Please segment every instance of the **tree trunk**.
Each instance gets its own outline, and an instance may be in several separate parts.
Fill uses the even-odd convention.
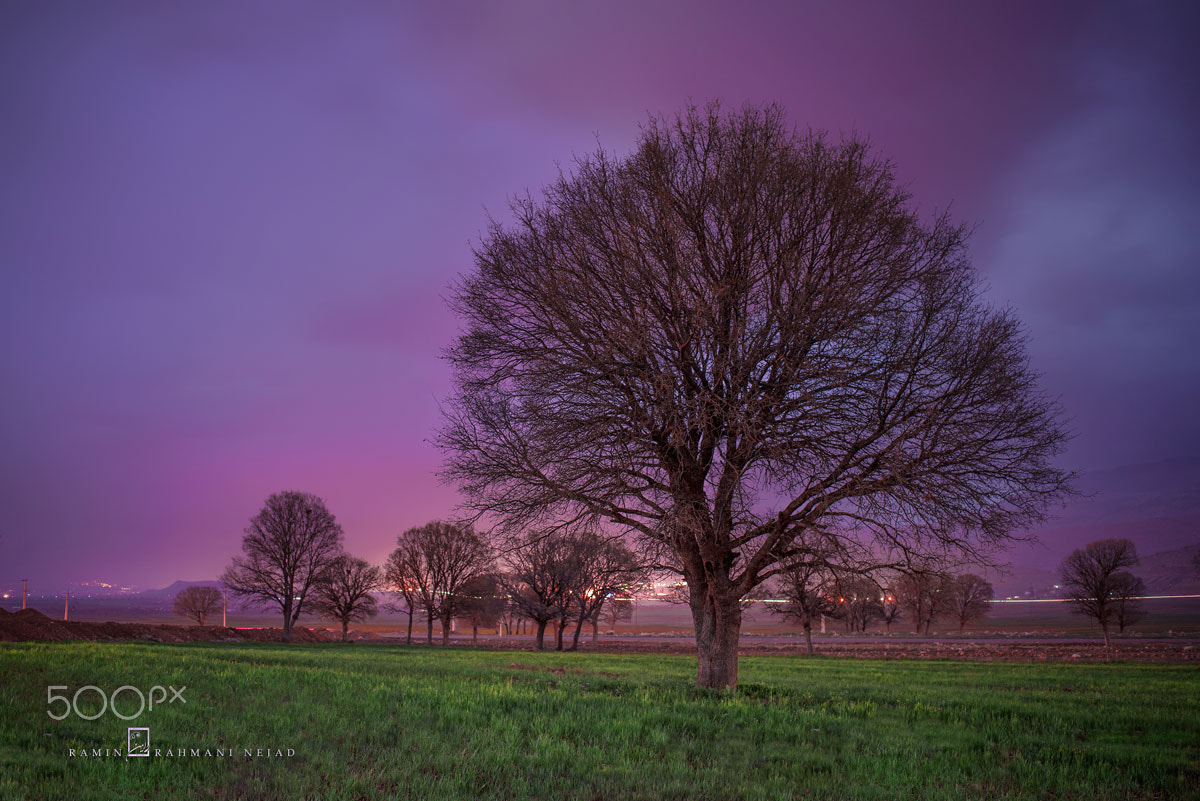
[[[598,641],[599,614],[592,619],[592,641],[595,645]]]
[[[706,593],[691,603],[696,634],[698,657],[697,684],[702,687],[717,689],[737,687],[738,649],[742,611],[739,602],[717,602]]]
[[[478,636],[478,625],[475,623],[473,623],[472,628],[472,643],[473,645],[477,644]]]
[[[407,637],[406,644],[411,645],[412,641],[413,619],[413,609],[411,605],[409,605],[408,612],[408,616]]]
[[[582,627],[584,622],[584,618],[581,612],[581,614],[577,621],[573,635],[572,644],[568,650],[573,651],[578,651],[579,643]]]
[[[537,626],[536,636],[537,650],[544,650],[544,637],[545,631],[548,621],[538,621]]]
[[[441,618],[442,632],[442,645],[444,646],[448,645],[451,626],[451,618],[448,614]]]
[[[1111,646],[1109,629],[1108,624],[1102,622],[1101,624],[1105,642],[1105,647],[1107,648]]]
[[[342,621],[342,642],[346,642],[348,639],[348,621]]]
[[[283,609],[284,624],[282,636],[283,642],[290,642],[292,629],[292,603],[289,592],[289,598],[285,603]]]
[[[814,653],[814,648],[812,639],[811,620],[805,620],[803,625],[804,629],[807,650],[810,655]]]
[[[556,624],[556,646],[555,650],[560,652],[563,651],[563,641],[566,619],[561,617]]]
[[[429,610],[427,613],[427,645],[432,646],[433,642],[433,620],[434,618],[433,611]]]

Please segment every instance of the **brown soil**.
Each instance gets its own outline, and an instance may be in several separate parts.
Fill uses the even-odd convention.
[[[1007,641],[968,642],[949,641],[945,642],[819,644],[814,655],[821,657],[892,659],[943,659],[963,661],[1034,662],[1103,662],[1112,661],[1198,664],[1200,660],[1200,646],[1188,641],[1177,643],[1121,643],[1106,649],[1103,644],[1084,641],[1067,644],[1042,644]],[[694,646],[676,642],[650,642],[581,643],[581,652],[610,653],[695,654]],[[802,644],[793,645],[776,643],[743,643],[739,650],[741,656],[805,656],[806,652]],[[530,651],[534,650],[532,642],[507,639],[481,638],[477,647]],[[454,645],[471,645],[467,642],[454,641]]]
[[[209,641],[282,641],[282,630],[273,628],[243,629],[213,626],[193,626],[105,622],[55,621],[37,610],[26,609],[12,614],[0,609],[0,641],[62,641],[66,640],[176,642]],[[292,638],[294,642],[322,642],[334,638],[323,632],[298,627],[293,629]]]
[[[1036,662],[1126,661],[1200,664],[1200,646],[1187,643],[1121,643],[1109,649],[1098,643],[1084,641],[1068,644],[1042,644],[1013,641],[955,641],[939,642],[907,642],[819,644],[816,656],[897,659],[943,659],[977,661]],[[165,642],[219,641],[236,642],[281,642],[281,628],[241,628],[105,622],[55,621],[33,608],[11,613],[0,609],[0,641],[122,641]],[[644,642],[581,642],[582,652],[694,654],[695,648],[685,643],[648,640]],[[739,648],[742,656],[798,656],[806,653],[801,645],[749,642]],[[299,628],[293,629],[293,641],[302,643],[339,641],[340,631]],[[533,641],[480,637],[476,647],[533,651]],[[395,642],[371,632],[351,632],[351,639],[366,642]],[[471,640],[453,639],[453,647],[472,646]]]

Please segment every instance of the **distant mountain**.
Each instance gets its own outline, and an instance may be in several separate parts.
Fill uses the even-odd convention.
[[[219,582],[214,580],[200,581],[188,581],[178,580],[167,586],[161,589],[152,589],[143,591],[138,595],[147,597],[154,596],[175,596],[181,591],[189,587],[196,586],[213,586],[219,588],[222,586]]]
[[[1130,571],[1144,580],[1149,595],[1169,595],[1200,594],[1200,579],[1196,576],[1192,563],[1193,556],[1200,551],[1200,544],[1177,549],[1149,554],[1139,548],[1141,562]],[[982,572],[994,586],[997,598],[1016,597],[1049,598],[1058,595],[1056,587],[1060,580],[1057,563],[1038,568],[1014,566],[1004,570],[988,569]]]
[[[1051,570],[1071,551],[1097,539],[1124,537],[1132,540],[1143,555],[1167,552],[1200,544],[1200,459],[1177,459],[1151,464],[1127,466],[1083,474],[1076,483],[1081,495],[1074,498],[1045,525],[1029,532],[1037,538],[1038,544],[1014,547],[1008,556],[1015,566]]]
[[[1200,594],[1200,578],[1196,575],[1192,560],[1200,548],[1199,544],[1179,549],[1142,556],[1141,563],[1131,571],[1144,580],[1150,594],[1174,595],[1185,594]]]

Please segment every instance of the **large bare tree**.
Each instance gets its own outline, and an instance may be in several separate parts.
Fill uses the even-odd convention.
[[[698,684],[708,687],[735,686],[743,598],[802,553],[795,543],[856,541],[883,563],[901,566],[930,552],[980,552],[1036,521],[1066,489],[1070,477],[1051,463],[1066,439],[1057,405],[1042,394],[1027,359],[1024,334],[1011,311],[987,306],[965,250],[966,231],[947,217],[921,218],[885,163],[856,138],[837,142],[789,128],[775,106],[727,114],[712,105],[646,124],[632,154],[622,159],[602,151],[580,160],[538,198],[516,198],[510,224],[493,223],[475,253],[476,270],[455,287],[452,302],[466,329],[448,353],[457,381],[438,440],[447,455],[447,475],[458,483],[474,510],[513,532],[531,525],[607,520],[637,533],[686,579],[698,650]]]
[[[234,593],[254,603],[279,609],[283,615],[283,641],[290,641],[293,625],[311,601],[310,594],[323,577],[333,561],[342,551],[343,531],[322,499],[310,493],[288,491],[271,495],[260,512],[251,519],[242,544],[243,556],[235,557],[220,579]]]
[[[312,609],[318,614],[341,624],[343,642],[347,640],[349,624],[375,616],[379,611],[374,593],[382,589],[385,584],[383,572],[363,559],[343,554],[332,561],[322,580],[316,587]]]
[[[1061,581],[1071,605],[1076,612],[1095,619],[1102,629],[1106,647],[1111,645],[1110,627],[1122,602],[1118,594],[1127,588],[1129,573],[1123,569],[1137,565],[1139,560],[1134,544],[1127,538],[1097,540],[1082,548],[1074,550],[1060,565]]]

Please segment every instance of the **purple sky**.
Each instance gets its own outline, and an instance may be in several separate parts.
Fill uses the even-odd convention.
[[[1190,3],[761,3],[704,7],[700,3],[440,3],[424,11],[367,3],[0,3],[0,281],[3,426],[0,432],[0,588],[28,575],[42,589],[92,578],[148,586],[215,576],[237,550],[245,523],[271,491],[294,488],[321,494],[344,525],[350,551],[379,562],[401,529],[451,512],[456,494],[438,483],[430,438],[449,379],[438,353],[457,329],[441,300],[450,279],[471,267],[470,249],[490,210],[503,219],[507,195],[542,186],[578,152],[628,149],[648,112],[676,112],[688,99],[782,103],[796,124],[867,134],[929,212],[950,205],[958,219],[979,224],[972,251],[997,303],[1013,303],[1029,327],[1036,366],[1073,416],[1078,435],[1065,463],[1084,470],[1192,456],[1200,445],[1200,189],[1197,6]]]

